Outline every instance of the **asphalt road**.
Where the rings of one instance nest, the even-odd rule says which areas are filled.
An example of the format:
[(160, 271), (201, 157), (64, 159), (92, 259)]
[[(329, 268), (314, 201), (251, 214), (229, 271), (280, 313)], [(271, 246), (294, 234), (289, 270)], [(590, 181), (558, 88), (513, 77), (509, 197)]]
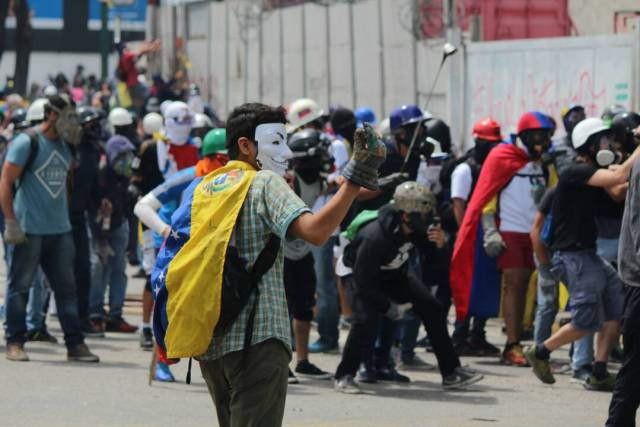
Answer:
[[(542, 426), (579, 427), (603, 426), (611, 394), (586, 391), (581, 385), (571, 382), (569, 375), (559, 375), (555, 386), (542, 385), (528, 369), (502, 366), (497, 359), (464, 358), (462, 362), (482, 372), (486, 378), (468, 391), (444, 392), (440, 386), (441, 378), (437, 372), (409, 372), (412, 382), (408, 385), (381, 384), (365, 386), (366, 394), (354, 396), (334, 393), (331, 381), (301, 380), (301, 384), (289, 386), (284, 422), (285, 426), (415, 426), (436, 427), (453, 426), (538, 427)], [(89, 347), (101, 357), (101, 363), (92, 366), (66, 362), (64, 345), (29, 343), (26, 348), (31, 358), (28, 363), (10, 362), (0, 357), (0, 426), (217, 426), (213, 405), (196, 363), (193, 370), (191, 386), (184, 383), (188, 363), (184, 361), (172, 368), (179, 382), (172, 384), (155, 383), (147, 385), (150, 353), (138, 349), (138, 334), (110, 334), (104, 339), (88, 339)], [(133, 300), (138, 297), (143, 284), (140, 280), (130, 280), (126, 316), (133, 323), (140, 323), (140, 302)], [(312, 361), (325, 370), (333, 371), (339, 362), (338, 355), (312, 355)], [(494, 319), (488, 326), (489, 340), (496, 344), (504, 344), (499, 321)], [(62, 341), (62, 337), (56, 317), (51, 317), (48, 322), (53, 333)], [(434, 355), (420, 350), (419, 355), (431, 363), (436, 363)], [(559, 359), (567, 359), (566, 348), (553, 355)], [(0, 351), (4, 352), (4, 340), (0, 340)], [(343, 330), (342, 343), (347, 336)]]

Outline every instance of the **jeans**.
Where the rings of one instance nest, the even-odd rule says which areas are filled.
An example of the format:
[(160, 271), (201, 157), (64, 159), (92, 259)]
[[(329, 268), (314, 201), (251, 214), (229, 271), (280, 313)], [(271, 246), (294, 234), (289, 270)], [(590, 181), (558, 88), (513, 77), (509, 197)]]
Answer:
[(25, 343), (27, 328), (26, 321), (26, 309), (29, 290), (33, 282), (38, 266), (41, 266), (43, 271), (49, 282), (54, 293), (59, 321), (64, 332), (64, 338), (67, 345), (82, 344), (84, 340), (79, 323), (74, 274), (71, 262), (74, 258), (74, 247), (71, 233), (49, 235), (27, 235), (27, 242), (19, 245), (8, 245), (10, 260), (8, 275), (8, 289), (6, 303), (6, 320), (5, 337), (8, 343)]
[[(460, 362), (454, 350), (447, 328), (446, 316), (440, 303), (434, 298), (423, 284), (414, 277), (410, 276), (401, 282), (389, 286), (385, 292), (391, 301), (401, 304), (411, 302), (415, 313), (420, 317), (427, 331), (437, 359), (441, 375), (445, 377), (451, 374), (456, 367), (460, 366)], [(346, 297), (353, 310), (352, 325), (343, 351), (342, 358), (335, 375), (336, 380), (348, 375), (355, 376), (361, 362), (371, 360), (373, 345), (379, 328), (381, 315), (374, 306), (365, 299), (358, 296), (356, 286), (367, 286), (367, 284), (356, 284), (351, 276), (346, 276), (344, 280)]]
[(50, 295), (50, 290), (42, 269), (38, 267), (36, 274), (36, 276), (29, 291), (29, 300), (27, 308), (27, 326), (29, 331), (35, 330), (40, 331), (46, 330), (46, 310), (48, 306), (48, 302)]
[(339, 331), (338, 327), (340, 314), (337, 287), (333, 264), (333, 248), (337, 240), (337, 236), (333, 236), (321, 247), (316, 247), (312, 246), (312, 250), (317, 281), (317, 314), (316, 319), (318, 326), (318, 332), (321, 340), (333, 346), (337, 344), (339, 336)]
[(597, 240), (597, 254), (608, 262), (612, 264), (617, 264), (618, 252), (619, 239), (600, 238), (600, 236)]
[(558, 290), (559, 284), (557, 280), (553, 279), (545, 279), (538, 273), (537, 282), (537, 304), (534, 328), (534, 340), (537, 346), (541, 346), (545, 340), (551, 336), (552, 328), (556, 316), (559, 309), (558, 300)]
[(590, 367), (593, 361), (594, 355), (594, 336), (592, 333), (581, 338), (573, 343), (573, 351), (571, 365), (573, 370), (577, 370), (586, 366)]
[(127, 278), (125, 270), (126, 266), (126, 252), (128, 240), (129, 227), (127, 222), (123, 222), (120, 226), (106, 233), (105, 239), (112, 249), (115, 254), (110, 256), (104, 264), (98, 257), (97, 252), (98, 240), (93, 238), (91, 255), (92, 269), (91, 288), (89, 297), (91, 318), (104, 318), (104, 298), (107, 285), (109, 285), (109, 309), (108, 318), (114, 318), (121, 317), (126, 293), (127, 283)]
[(74, 242), (76, 249), (76, 257), (74, 263), (74, 268), (76, 284), (78, 304), (78, 311), (80, 319), (87, 319), (89, 316), (89, 296), (91, 284), (91, 266), (90, 253), (89, 232), (85, 215), (80, 213), (79, 215), (71, 217), (72, 231)]

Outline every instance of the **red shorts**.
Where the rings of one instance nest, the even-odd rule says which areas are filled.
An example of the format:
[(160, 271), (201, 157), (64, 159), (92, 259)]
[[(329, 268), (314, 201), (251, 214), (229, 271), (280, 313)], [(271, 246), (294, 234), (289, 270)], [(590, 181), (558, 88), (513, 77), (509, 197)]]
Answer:
[(500, 270), (515, 268), (520, 268), (534, 270), (535, 268), (532, 244), (529, 233), (509, 232), (500, 232), (501, 235), (506, 246), (506, 248), (497, 258), (497, 265)]

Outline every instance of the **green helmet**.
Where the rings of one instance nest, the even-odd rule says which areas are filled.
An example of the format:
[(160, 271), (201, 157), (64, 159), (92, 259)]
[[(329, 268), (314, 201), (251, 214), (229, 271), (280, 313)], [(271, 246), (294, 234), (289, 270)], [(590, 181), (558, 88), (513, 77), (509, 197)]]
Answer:
[(436, 203), (436, 199), (432, 192), (429, 189), (429, 188), (414, 181), (407, 181), (397, 186), (393, 196), (394, 205), (396, 210), (408, 213), (414, 213), (431, 214), (435, 213)]
[(209, 156), (215, 154), (227, 154), (227, 149), (225, 148), (226, 130), (223, 128), (217, 128), (209, 131), (205, 136), (202, 147), (202, 156)]

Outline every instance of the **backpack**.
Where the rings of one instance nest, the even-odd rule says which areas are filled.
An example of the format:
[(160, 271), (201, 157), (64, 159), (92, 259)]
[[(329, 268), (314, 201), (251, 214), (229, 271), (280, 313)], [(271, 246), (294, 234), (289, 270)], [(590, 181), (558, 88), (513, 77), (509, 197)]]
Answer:
[(446, 199), (450, 199), (451, 189), (451, 177), (456, 167), (463, 163), (467, 163), (471, 169), (472, 181), (471, 191), (468, 198), (469, 201), (470, 199), (480, 174), (481, 165), (477, 163), (473, 156), (473, 150), (470, 150), (459, 158), (450, 160), (444, 163), (440, 175), (439, 179)]
[(364, 226), (378, 217), (378, 210), (363, 210), (357, 215), (355, 217), (347, 227), (346, 230), (341, 233), (341, 235), (350, 241), (354, 240), (359, 230)]
[[(34, 128), (28, 128), (23, 133), (29, 136), (30, 140), (30, 148), (28, 157), (17, 180), (15, 182), (13, 186), (13, 194), (15, 195), (23, 180), (24, 175), (28, 169), (29, 170), (36, 158), (39, 150), (39, 142)], [(9, 148), (7, 144), (0, 156), (1, 163), (4, 165)]]

